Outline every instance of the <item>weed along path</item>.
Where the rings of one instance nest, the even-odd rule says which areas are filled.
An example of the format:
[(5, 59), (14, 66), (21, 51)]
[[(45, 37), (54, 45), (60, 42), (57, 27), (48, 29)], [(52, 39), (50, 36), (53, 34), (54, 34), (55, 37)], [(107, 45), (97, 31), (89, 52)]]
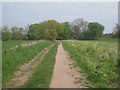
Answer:
[(56, 58), (56, 63), (55, 63), (53, 75), (52, 80), (50, 84), (49, 88), (87, 88), (81, 84), (74, 83), (76, 82), (78, 78), (82, 77), (82, 76), (79, 72), (77, 68), (72, 68), (73, 61), (72, 63), (71, 59), (70, 61), (67, 54), (64, 50), (62, 44), (59, 44), (57, 53)]

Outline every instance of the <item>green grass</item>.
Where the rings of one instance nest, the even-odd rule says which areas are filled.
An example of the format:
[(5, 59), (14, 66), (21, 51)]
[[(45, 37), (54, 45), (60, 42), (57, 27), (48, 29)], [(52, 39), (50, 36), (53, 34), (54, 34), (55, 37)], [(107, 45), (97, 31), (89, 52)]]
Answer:
[(3, 87), (5, 87), (7, 82), (12, 78), (14, 73), (18, 68), (21, 64), (28, 62), (30, 60), (31, 60), (40, 52), (46, 47), (54, 43), (55, 42), (41, 42), (41, 43), (31, 46), (22, 48), (18, 48), (14, 50), (10, 50), (6, 52), (3, 52), (2, 55), (2, 60), (3, 58), (2, 63), (3, 67), (2, 68), (3, 72), (2, 73), (3, 77), (1, 78), (3, 78), (2, 83), (3, 83)]
[(15, 45), (19, 45), (25, 43), (30, 42), (32, 41), (22, 40), (12, 40), (8, 41), (2, 41), (2, 46), (3, 50), (4, 50), (17, 46)]
[(57, 50), (58, 45), (57, 42), (55, 46), (54, 44), (54, 47), (51, 49), (50, 50), (45, 56), (39, 65), (36, 69), (32, 76), (23, 87), (24, 88), (48, 88), (51, 80), (54, 67), (55, 62), (55, 58)]
[(77, 40), (80, 41), (92, 41), (95, 42), (93, 41), (97, 42), (95, 41), (100, 42), (109, 42), (114, 43), (118, 43), (118, 38), (98, 38), (100, 39), (92, 40)]
[(96, 41), (103, 42), (116, 42), (114, 43), (118, 42), (118, 38), (101, 38)]
[(87, 79), (92, 82), (92, 88), (111, 88), (118, 87), (117, 84), (119, 82), (118, 77), (118, 55), (117, 48), (118, 50), (118, 45), (117, 43), (103, 42), (95, 41), (97, 42), (89, 41), (63, 41), (63, 45), (65, 49), (66, 50), (68, 51), (71, 57), (83, 71), (85, 73), (89, 76), (88, 77)]
[(2, 41), (0, 39), (0, 90), (2, 87)]

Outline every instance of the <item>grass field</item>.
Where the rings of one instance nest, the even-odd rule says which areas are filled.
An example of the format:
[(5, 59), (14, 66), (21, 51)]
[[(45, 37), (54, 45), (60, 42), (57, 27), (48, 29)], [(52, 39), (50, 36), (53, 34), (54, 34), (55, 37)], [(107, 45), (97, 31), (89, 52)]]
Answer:
[[(63, 40), (62, 42), (65, 50), (68, 51), (68, 52), (70, 56), (76, 63), (76, 65), (82, 69), (82, 73), (84, 73), (88, 76), (87, 79), (87, 80), (91, 82), (88, 83), (92, 84), (91, 88), (116, 88), (118, 84), (119, 80), (118, 75), (118, 39), (112, 38), (108, 39), (103, 38), (96, 40), (84, 40), (86, 41), (80, 40)], [(31, 41), (24, 41), (18, 40), (20, 41), (6, 41), (2, 43), (3, 47), (2, 49), (1, 47), (2, 53), (1, 52), (2, 56), (1, 63), (3, 65), (2, 68), (3, 72), (1, 72), (3, 76), (4, 77), (0, 76), (2, 79), (3, 87), (6, 87), (7, 82), (13, 77), (14, 73), (14, 72), (18, 70), (19, 66), (31, 60), (40, 52), (45, 48), (53, 44), (56, 44), (50, 50), (44, 57), (37, 67), (36, 66), (35, 70), (32, 75), (26, 83), (22, 86), (19, 88), (48, 88), (52, 77), (55, 62), (55, 58), (58, 46), (58, 43), (51, 41), (47, 41), (38, 43), (34, 45), (29, 46), (20, 48), (19, 47), (14, 50), (9, 49), (18, 45), (18, 46), (25, 43), (33, 42)], [(81, 83), (82, 80), (79, 80), (78, 83)]]
[(118, 42), (118, 38), (101, 38), (95, 41), (104, 42), (116, 42), (114, 43)]
[(0, 90), (2, 87), (2, 41), (0, 39), (0, 52), (1, 50), (0, 55)]
[(79, 40), (82, 41), (92, 41), (95, 42), (93, 41), (102, 42), (106, 42), (117, 43), (118, 42), (118, 38), (100, 38), (96, 40)]
[(17, 45), (19, 45), (25, 43), (30, 42), (32, 41), (22, 40), (13, 40), (15, 41), (11, 40), (9, 41), (4, 41), (2, 42), (2, 46), (3, 50), (9, 49), (16, 46)]
[[(2, 77), (3, 79), (2, 84), (3, 82), (3, 87), (5, 87), (7, 82), (11, 79), (9, 78), (12, 78), (13, 74), (18, 68), (20, 65), (24, 63), (30, 61), (28, 60), (32, 60), (33, 56), (34, 57), (45, 48), (50, 45), (54, 43), (55, 42), (41, 42), (41, 43), (31, 46), (22, 48), (18, 48), (14, 50), (10, 50), (6, 52), (2, 52), (2, 62), (3, 66), (2, 68), (3, 72), (2, 73), (3, 77)], [(5, 50), (7, 48), (6, 46)], [(18, 45), (18, 42), (17, 43)]]
[(92, 82), (92, 88), (108, 88), (119, 87), (117, 86), (118, 84), (118, 54), (117, 49), (118, 51), (118, 45), (116, 41), (116, 43), (112, 43), (116, 40), (112, 40), (114, 41), (112, 42), (105, 40), (100, 40), (96, 41), (63, 41), (63, 45), (65, 49), (66, 50), (68, 51), (72, 59), (75, 60), (76, 63), (83, 71), (85, 73), (89, 76), (88, 77), (87, 79)]

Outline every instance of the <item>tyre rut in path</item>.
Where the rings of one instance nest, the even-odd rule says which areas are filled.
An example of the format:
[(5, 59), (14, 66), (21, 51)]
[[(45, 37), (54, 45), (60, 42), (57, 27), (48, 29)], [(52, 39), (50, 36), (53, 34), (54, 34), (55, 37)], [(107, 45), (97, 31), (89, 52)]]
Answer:
[(29, 78), (30, 76), (31, 78), (32, 74), (37, 66), (38, 66), (41, 61), (44, 57), (54, 45), (52, 45), (46, 48), (36, 56), (30, 61), (26, 63), (25, 63), (19, 67), (19, 70), (15, 72), (14, 76), (9, 82), (6, 87), (9, 88), (14, 88), (19, 87), (25, 84)]
[(75, 83), (77, 79), (82, 78), (80, 77), (84, 78), (85, 78), (85, 76), (83, 77), (81, 73), (79, 72), (78, 68), (71, 68), (73, 67), (69, 66), (73, 64), (72, 60), (69, 60), (67, 53), (67, 52), (64, 51), (62, 44), (61, 43), (58, 47), (58, 49), (56, 57), (56, 63), (55, 63), (53, 75), (52, 80), (50, 84), (49, 88), (88, 88), (83, 84), (85, 83), (80, 84), (79, 82), (79, 84)]

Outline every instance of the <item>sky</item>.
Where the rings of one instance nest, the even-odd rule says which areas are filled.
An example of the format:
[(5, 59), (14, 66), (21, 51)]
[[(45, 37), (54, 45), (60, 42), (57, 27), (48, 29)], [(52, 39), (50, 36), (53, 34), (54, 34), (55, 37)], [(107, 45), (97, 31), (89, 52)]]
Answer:
[(0, 1), (0, 26), (2, 26), (2, 3)]
[[(28, 25), (29, 24), (39, 23), (40, 22), (45, 20), (52, 19), (56, 20), (60, 22), (64, 22), (67, 21), (72, 22), (74, 19), (79, 18), (84, 18), (84, 20), (86, 20), (90, 22), (97, 22), (105, 26), (105, 30), (104, 33), (109, 33), (113, 31), (113, 27), (114, 27), (117, 22), (118, 24), (118, 3), (116, 2), (2, 2), (2, 26), (7, 25), (10, 27), (15, 26), (23, 27)], [(0, 6), (1, 8), (1, 4)]]
[(119, 26), (120, 24), (120, 1), (118, 4), (118, 18), (119, 16), (118, 21)]

